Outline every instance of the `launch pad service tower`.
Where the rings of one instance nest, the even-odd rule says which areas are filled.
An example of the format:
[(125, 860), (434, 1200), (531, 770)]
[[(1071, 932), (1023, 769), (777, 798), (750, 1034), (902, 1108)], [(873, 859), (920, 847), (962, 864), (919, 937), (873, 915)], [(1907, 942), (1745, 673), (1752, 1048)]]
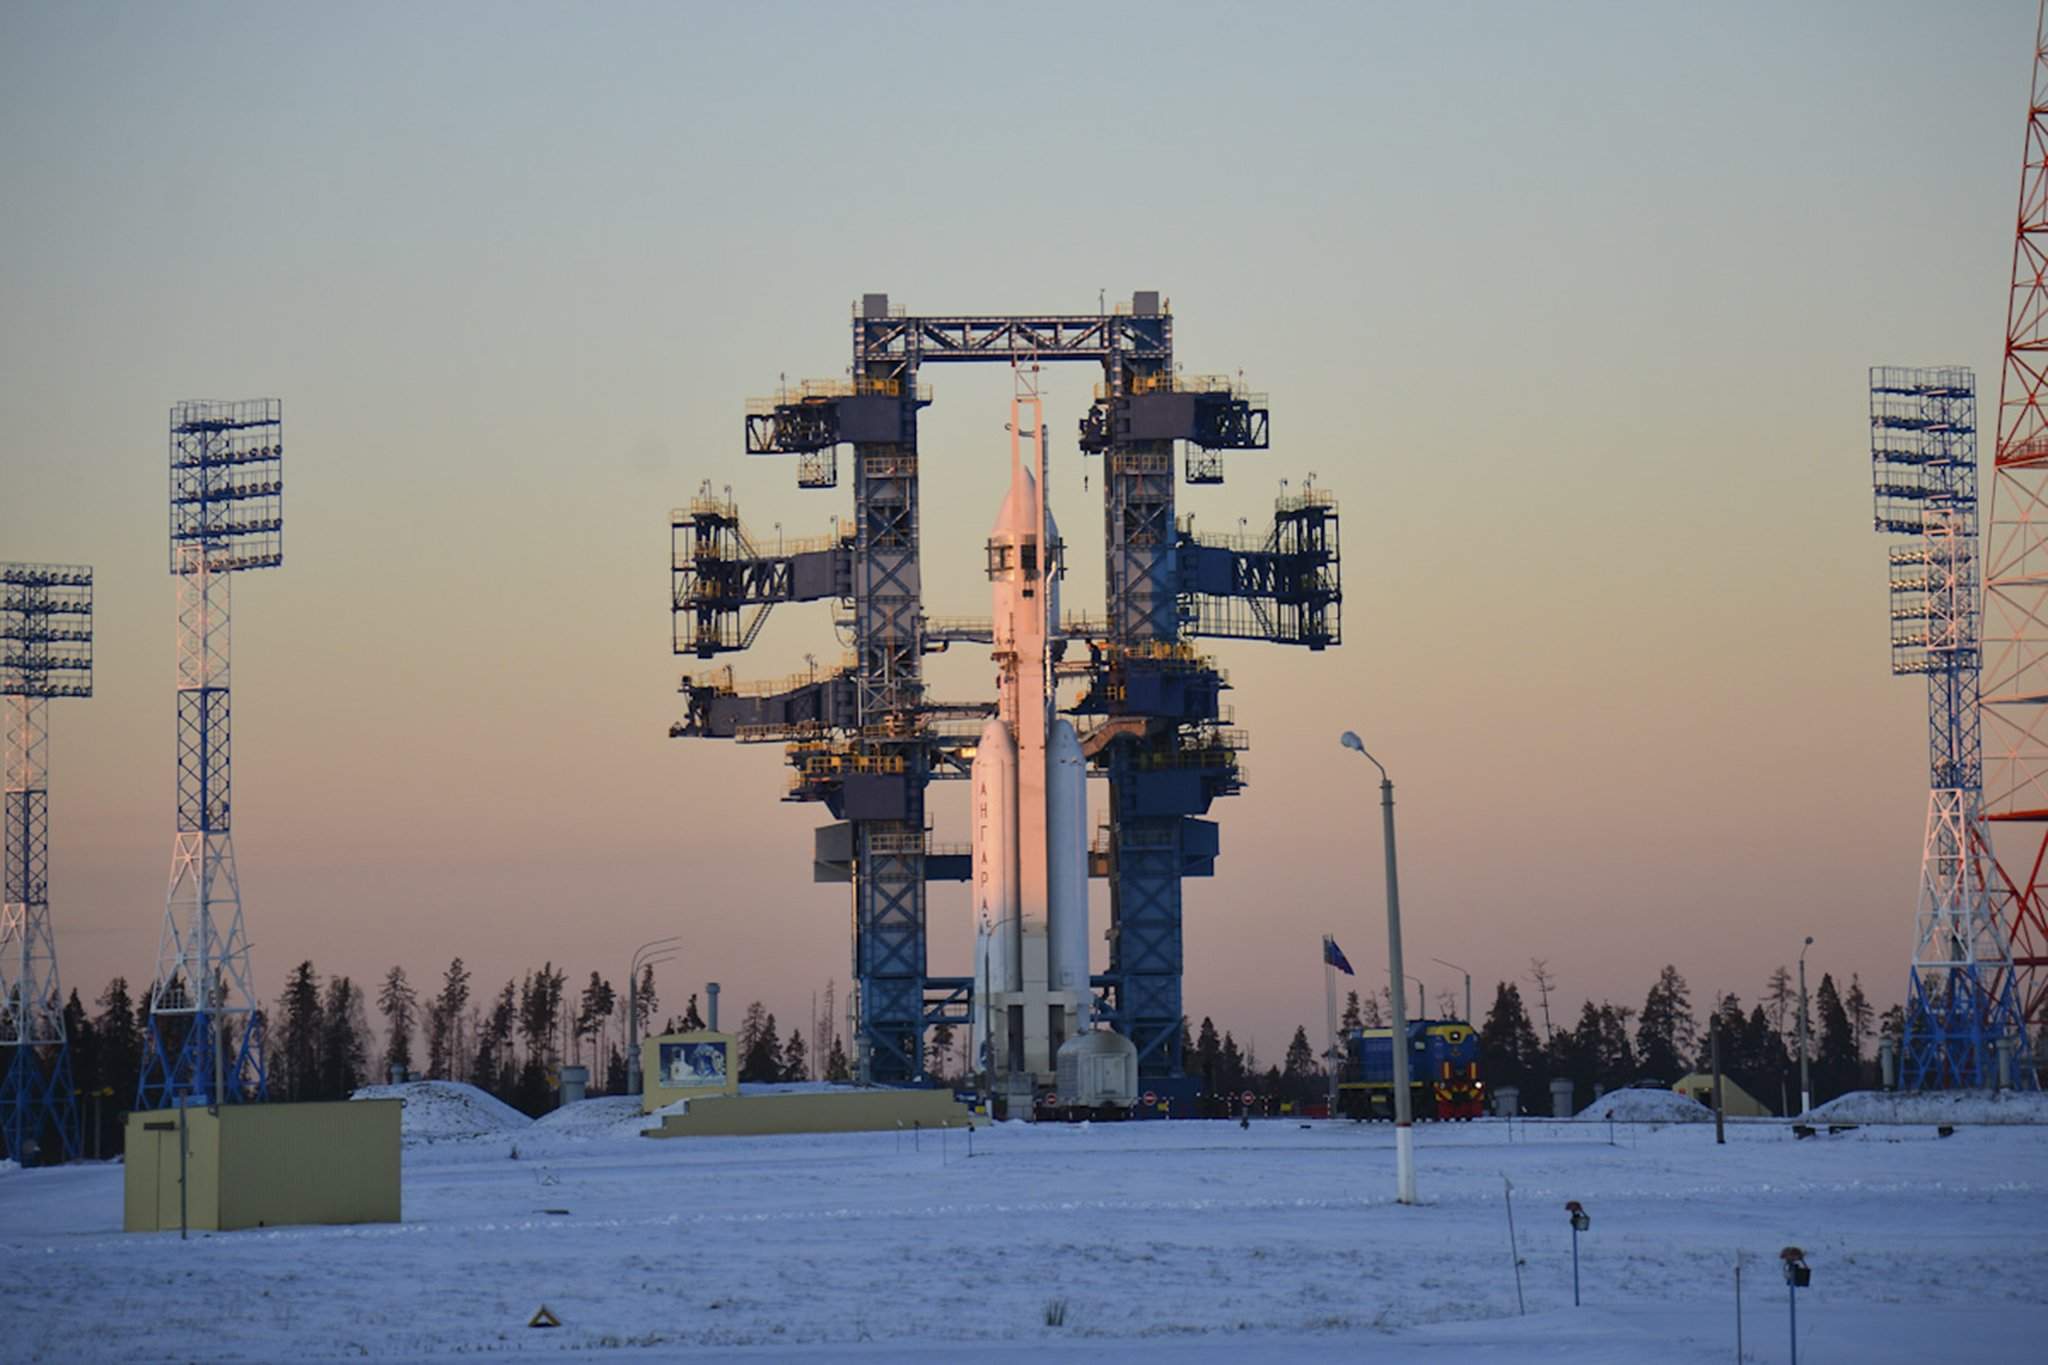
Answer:
[[(670, 735), (781, 745), (792, 774), (784, 800), (820, 803), (832, 818), (815, 831), (812, 878), (851, 885), (854, 1061), (863, 1080), (900, 1085), (932, 1084), (931, 1031), (966, 1027), (998, 1102), (1032, 1089), (1033, 1112), (1072, 1107), (1069, 1062), (1135, 1067), (1139, 1089), (1178, 1113), (1192, 1113), (1199, 1083), (1183, 1066), (1182, 880), (1212, 875), (1220, 844), (1210, 805), (1243, 789), (1245, 737), (1221, 699), (1230, 682), (1197, 637), (1326, 648), (1341, 643), (1338, 505), (1313, 479), (1280, 493), (1269, 524), (1217, 536), (1177, 512), (1175, 483), (1221, 484), (1225, 453), (1268, 449), (1267, 399), (1229, 376), (1182, 374), (1175, 358), (1172, 308), (1157, 291), (1135, 291), (1129, 302), (1086, 314), (910, 314), (875, 292), (854, 304), (849, 378), (788, 385), (748, 406), (744, 447), (749, 455), (794, 456), (800, 488), (836, 488), (849, 450), (854, 514), (814, 541), (751, 538), (731, 494), (704, 493), (671, 515), (674, 652), (703, 661), (750, 648), (778, 604), (828, 602), (846, 659), (775, 683), (739, 683), (725, 666), (682, 678), (685, 713)], [(1010, 494), (988, 545), (994, 619), (932, 618), (923, 603), (920, 410), (931, 403), (930, 366), (1008, 364), (1017, 377)], [(1079, 456), (1096, 463), (1103, 502), (1104, 612), (1096, 617), (1059, 613), (1060, 538), (1045, 508), (1046, 429), (1036, 390), (1038, 366), (1058, 362), (1098, 366), (1102, 377), (1076, 435)], [(978, 940), (971, 973), (934, 974), (927, 958), (928, 883), (969, 882)], [(997, 701), (933, 697), (923, 674), (927, 654), (974, 643), (992, 648), (1000, 673)], [(934, 843), (925, 793), (933, 781), (970, 780), (973, 841), (966, 849)], [(1087, 878), (1108, 883), (1107, 963), (1090, 973)], [(1099, 779), (1108, 792), (1092, 830), (1083, 789)], [(1053, 680), (1077, 685), (1068, 705), (1056, 706)]]

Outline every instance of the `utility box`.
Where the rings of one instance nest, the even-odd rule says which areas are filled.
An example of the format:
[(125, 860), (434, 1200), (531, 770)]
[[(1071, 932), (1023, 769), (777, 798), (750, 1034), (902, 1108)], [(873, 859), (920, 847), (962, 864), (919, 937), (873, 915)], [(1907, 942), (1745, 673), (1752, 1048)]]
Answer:
[[(380, 1099), (316, 1103), (225, 1105), (214, 1111), (198, 1105), (183, 1110), (184, 1225), (196, 1230), (220, 1231), (281, 1225), (398, 1222), (401, 1216), (400, 1099)], [(124, 1228), (129, 1232), (175, 1230), (180, 1226), (181, 1121), (178, 1108), (131, 1113), (127, 1118), (124, 1170)]]
[(1550, 1086), (1552, 1099), (1553, 1117), (1563, 1119), (1571, 1118), (1574, 1114), (1574, 1083), (1568, 1079), (1551, 1080)]

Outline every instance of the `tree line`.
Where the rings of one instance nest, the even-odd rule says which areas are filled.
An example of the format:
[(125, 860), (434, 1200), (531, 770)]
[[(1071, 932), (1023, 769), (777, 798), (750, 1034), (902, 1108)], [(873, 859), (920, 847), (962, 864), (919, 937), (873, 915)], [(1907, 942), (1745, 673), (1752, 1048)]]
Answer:
[[(645, 966), (632, 992), (622, 992), (596, 970), (572, 993), (567, 970), (547, 962), (485, 995), (473, 992), (470, 971), (457, 956), (424, 1000), (401, 966), (393, 966), (372, 989), (344, 975), (323, 979), (310, 960), (293, 967), (274, 1005), (257, 1013), (266, 1038), (269, 1095), (280, 1100), (339, 1100), (401, 1068), (409, 1077), (466, 1081), (535, 1117), (556, 1106), (562, 1065), (588, 1065), (592, 1095), (626, 1093), (627, 996), (631, 994), (640, 1036), (705, 1027), (694, 992), (681, 1011), (663, 1017), (653, 966)], [(1555, 977), (1536, 959), (1527, 978), (1536, 993), (1540, 1032), (1515, 981), (1501, 981), (1479, 1034), (1487, 1087), (1518, 1086), (1524, 1112), (1549, 1113), (1551, 1080), (1570, 1079), (1576, 1109), (1599, 1093), (1651, 1078), (1667, 1086), (1688, 1072), (1707, 1070), (1709, 1045), (1683, 975), (1666, 965), (1639, 1009), (1586, 999), (1575, 1022), (1559, 1028), (1550, 1016)], [(147, 997), (116, 976), (88, 1009), (73, 989), (64, 1012), (89, 1152), (119, 1150), (119, 1115), (133, 1105), (150, 1021)], [(1193, 1030), (1182, 1020), (1183, 1053), (1206, 1110), (1226, 1114), (1246, 1090), (1262, 1105), (1310, 1105), (1327, 1093), (1327, 1062), (1298, 1025), (1278, 1063), (1262, 1064), (1255, 1050), (1205, 1016)], [(1732, 992), (1713, 1002), (1708, 1019), (1720, 1022), (1724, 1074), (1765, 1105), (1784, 1113), (1798, 1096), (1798, 993), (1791, 971), (1780, 965), (1748, 1011)], [(1903, 1012), (1896, 1005), (1878, 1019), (1855, 976), (1844, 993), (1823, 973), (1808, 1022), (1814, 1101), (1878, 1084), (1871, 1044), (1881, 1034), (1899, 1037)], [(741, 1081), (753, 1082), (849, 1081), (854, 1068), (832, 1011), (829, 987), (824, 1012), (783, 1038), (776, 1018), (758, 1000), (747, 1005), (734, 1038)], [(928, 1035), (928, 1071), (939, 1083), (972, 1084), (976, 1071), (962, 1035), (942, 1024)], [(1346, 997), (1342, 1029), (1384, 1027), (1388, 1011), (1386, 991)], [(185, 1016), (165, 1019), (166, 1046), (175, 1053)], [(1441, 1016), (1456, 1017), (1449, 997), (1438, 1001)]]

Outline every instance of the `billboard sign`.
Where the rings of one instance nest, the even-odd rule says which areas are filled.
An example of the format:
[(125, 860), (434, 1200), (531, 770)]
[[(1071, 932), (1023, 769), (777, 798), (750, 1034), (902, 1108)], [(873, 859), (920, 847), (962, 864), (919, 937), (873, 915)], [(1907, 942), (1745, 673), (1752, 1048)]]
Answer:
[(728, 1085), (728, 1040), (719, 1039), (706, 1041), (663, 1042), (659, 1044), (659, 1084), (666, 1089), (706, 1088), (724, 1090)]

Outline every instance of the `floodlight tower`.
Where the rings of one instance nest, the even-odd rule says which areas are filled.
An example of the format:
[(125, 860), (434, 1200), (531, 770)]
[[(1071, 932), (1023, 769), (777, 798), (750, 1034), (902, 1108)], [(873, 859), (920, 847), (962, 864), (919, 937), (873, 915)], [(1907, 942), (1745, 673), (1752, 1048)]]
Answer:
[[(150, 1004), (149, 1035), (137, 1100), (138, 1109), (263, 1098), (266, 1088), (262, 1018), (257, 1012), (231, 835), (230, 748), (230, 599), (233, 574), (281, 564), (282, 490), (281, 401), (273, 399), (180, 402), (170, 415), (170, 570), (178, 581), (177, 748), (176, 830), (163, 927)], [(238, 1040), (230, 1036), (230, 1020), (243, 1018)]]
[(1979, 697), (1982, 656), (1979, 596), (1978, 489), (1974, 374), (1963, 367), (1919, 369), (1876, 367), (1870, 371), (1870, 426), (1877, 530), (1910, 536), (1889, 550), (1893, 673), (1926, 675), (1929, 699), (1930, 792), (1916, 935), (1905, 1016), (1901, 1084), (1909, 1090), (2029, 1083), (2032, 1076), (2012, 978), (2012, 956), (1990, 889), (1995, 866), (1983, 816), (1983, 761)]
[(75, 565), (0, 563), (0, 696), (5, 698), (4, 836), (4, 879), (0, 881), (0, 1066), (0, 1152), (27, 1165), (29, 1149), (53, 1132), (67, 1159), (79, 1156), (80, 1142), (48, 896), (48, 699), (88, 696), (92, 689), (92, 569)]

